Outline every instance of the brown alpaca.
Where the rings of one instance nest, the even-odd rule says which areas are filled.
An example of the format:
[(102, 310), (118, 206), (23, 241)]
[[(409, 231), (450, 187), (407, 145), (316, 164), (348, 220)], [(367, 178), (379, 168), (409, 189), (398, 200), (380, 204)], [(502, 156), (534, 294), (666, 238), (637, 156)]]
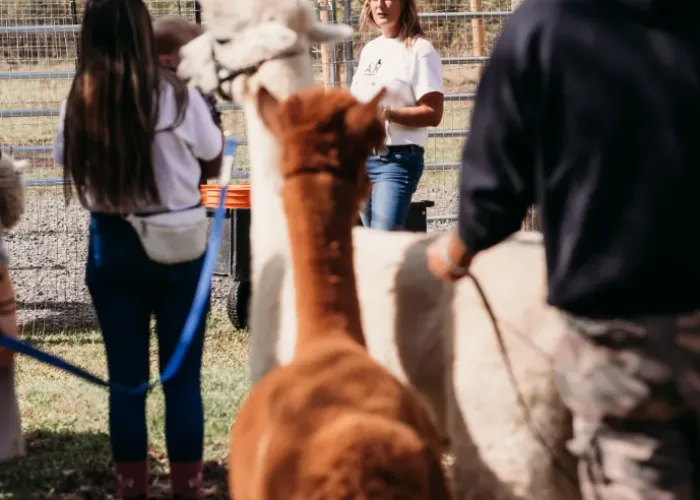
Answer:
[(231, 434), (229, 486), (233, 500), (451, 499), (441, 461), (444, 442), (415, 391), (405, 386), (368, 356), (362, 329), (353, 266), (351, 232), (361, 200), (370, 192), (365, 161), (372, 148), (382, 145), (385, 131), (377, 116), (377, 105), (383, 91), (369, 103), (361, 104), (345, 90), (313, 88), (292, 96), (280, 104), (263, 86), (257, 96), (257, 108), (267, 128), (281, 141), (283, 172), (282, 198), (291, 240), (299, 337), (293, 362), (272, 371), (254, 386), (241, 408)]

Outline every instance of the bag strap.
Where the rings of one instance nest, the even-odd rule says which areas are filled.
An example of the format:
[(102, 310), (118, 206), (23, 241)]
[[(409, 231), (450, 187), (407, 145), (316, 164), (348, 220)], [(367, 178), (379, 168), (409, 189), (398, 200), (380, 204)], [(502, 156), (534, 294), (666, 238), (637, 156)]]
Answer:
[(170, 210), (167, 209), (153, 212), (134, 212), (126, 215), (126, 216), (131, 215), (138, 217), (147, 217), (169, 213), (174, 213), (183, 212), (195, 209), (203, 206), (202, 200), (200, 198), (199, 202), (194, 205), (178, 209)]

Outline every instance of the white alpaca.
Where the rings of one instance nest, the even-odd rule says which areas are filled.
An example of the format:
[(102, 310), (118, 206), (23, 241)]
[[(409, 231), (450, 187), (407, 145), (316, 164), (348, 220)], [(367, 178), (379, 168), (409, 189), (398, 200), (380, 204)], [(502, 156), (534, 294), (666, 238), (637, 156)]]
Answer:
[[(24, 456), (26, 452), (21, 426), (21, 418), (15, 390), (14, 369), (13, 364), (6, 364), (0, 355), (0, 463)], [(4, 229), (12, 229), (20, 220), (25, 210), (23, 181), (21, 171), (27, 167), (29, 163), (27, 160), (19, 161), (14, 160), (9, 154), (0, 152), (0, 226)]]
[[(421, 391), (441, 427), (449, 434), (455, 459), (454, 474), (457, 497), (463, 499), (573, 500), (579, 498), (572, 458), (564, 448), (571, 431), (571, 418), (557, 395), (550, 360), (563, 328), (556, 312), (544, 304), (546, 285), (543, 246), (539, 235), (520, 234), (477, 257), (473, 267), (499, 317), (510, 358), (536, 432), (542, 433), (569, 476), (562, 475), (523, 417), (489, 318), (471, 280), (465, 279), (455, 286), (436, 280), (426, 267), (425, 248), (434, 236), (422, 234), (381, 232), (358, 227), (354, 231), (355, 265), (365, 333), (371, 355), (398, 376)], [(280, 99), (314, 84), (310, 43), (346, 40), (352, 33), (346, 25), (329, 26), (317, 23), (309, 0), (201, 0), (202, 14), (209, 31), (183, 49), (179, 74), (206, 92), (213, 91), (228, 73), (293, 50), (298, 55), (265, 61), (253, 74), (242, 75), (221, 85), (244, 108), (250, 152), (253, 215), (251, 229), (253, 295), (250, 308), (251, 370), (256, 381), (277, 364), (291, 361), (297, 334), (288, 237), (279, 192), (281, 181), (278, 144), (258, 116), (253, 98), (261, 83)], [(214, 60), (227, 70), (220, 71)]]
[(29, 164), (29, 160), (16, 160), (6, 153), (0, 152), (0, 226), (7, 230), (14, 228), (20, 220), (25, 211), (24, 194), (24, 188), (22, 171), (27, 168)]

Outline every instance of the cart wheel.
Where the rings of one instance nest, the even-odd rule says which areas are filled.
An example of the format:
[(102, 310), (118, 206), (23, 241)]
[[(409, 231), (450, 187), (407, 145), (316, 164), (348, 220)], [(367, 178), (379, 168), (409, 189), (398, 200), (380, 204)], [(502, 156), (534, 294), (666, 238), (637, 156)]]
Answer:
[(227, 311), (229, 319), (235, 329), (241, 330), (247, 328), (248, 324), (248, 310), (250, 298), (251, 284), (249, 281), (234, 281), (228, 296)]

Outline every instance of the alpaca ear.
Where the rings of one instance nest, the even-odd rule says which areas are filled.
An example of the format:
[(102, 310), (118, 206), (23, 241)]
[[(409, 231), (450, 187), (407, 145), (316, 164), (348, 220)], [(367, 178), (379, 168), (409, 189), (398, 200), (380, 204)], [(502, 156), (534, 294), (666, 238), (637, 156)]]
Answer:
[[(374, 147), (380, 147), (384, 144), (386, 137), (386, 131), (383, 123), (377, 120), (372, 128), (370, 132), (371, 144)], [(376, 95), (368, 102), (364, 105), (368, 112), (372, 116), (376, 117), (379, 110), (380, 103), (387, 93), (388, 92), (386, 87), (382, 87)]]
[(258, 90), (256, 97), (256, 103), (257, 111), (266, 127), (276, 136), (281, 132), (281, 125), (279, 119), (280, 114), (279, 110), (280, 104), (279, 100), (267, 90), (265, 86), (261, 85)]
[(386, 89), (382, 88), (370, 101), (355, 106), (349, 110), (345, 117), (346, 133), (350, 136), (360, 137), (371, 142), (370, 146), (375, 147), (380, 146), (383, 142), (385, 138), (383, 125), (378, 118), (378, 109), (379, 103), (386, 93)]
[(377, 93), (371, 100), (364, 104), (365, 107), (370, 110), (372, 114), (377, 114), (379, 108), (379, 104), (382, 99), (386, 95), (387, 91), (386, 87), (382, 87)]
[(318, 22), (314, 22), (309, 33), (309, 38), (312, 43), (320, 43), (341, 42), (352, 38), (353, 32), (352, 27), (346, 24), (327, 24)]
[(14, 163), (14, 167), (17, 172), (21, 172), (28, 169), (30, 165), (30, 161), (27, 159), (23, 159), (25, 160), (15, 160)]

